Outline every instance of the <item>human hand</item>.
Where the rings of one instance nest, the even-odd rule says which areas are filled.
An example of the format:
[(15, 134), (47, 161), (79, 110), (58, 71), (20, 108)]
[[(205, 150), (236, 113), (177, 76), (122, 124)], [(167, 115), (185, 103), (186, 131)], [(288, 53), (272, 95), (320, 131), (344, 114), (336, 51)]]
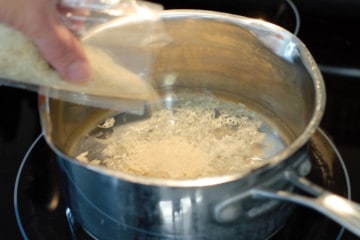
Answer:
[(60, 21), (57, 9), (57, 0), (0, 0), (0, 22), (14, 28), (28, 36), (32, 40), (39, 50), (41, 55), (46, 59), (51, 66), (56, 69), (63, 78), (73, 82), (82, 82), (86, 80), (89, 75), (90, 69), (88, 62), (83, 49), (79, 41)]

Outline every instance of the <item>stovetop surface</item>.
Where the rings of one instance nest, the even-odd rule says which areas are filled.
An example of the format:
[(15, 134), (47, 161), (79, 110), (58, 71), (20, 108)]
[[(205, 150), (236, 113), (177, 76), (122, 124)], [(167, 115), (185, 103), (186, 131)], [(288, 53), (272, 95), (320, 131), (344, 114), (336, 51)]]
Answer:
[[(298, 37), (305, 43), (322, 70), (327, 90), (327, 104), (325, 113), (321, 126), (334, 141), (342, 156), (348, 169), (352, 186), (352, 197), (354, 201), (360, 202), (360, 189), (357, 185), (360, 181), (360, 176), (358, 172), (360, 168), (360, 135), (360, 60), (358, 56), (360, 52), (360, 38), (357, 34), (358, 25), (360, 21), (360, 16), (355, 14), (349, 14), (356, 9), (360, 10), (360, 5), (350, 0), (338, 1), (343, 6), (337, 10), (318, 7), (310, 7), (316, 2), (325, 2), (323, 1), (304, 1), (293, 1), (298, 7), (301, 19)], [(0, 104), (2, 111), (0, 119), (0, 160), (2, 164), (0, 169), (1, 183), (0, 187), (1, 205), (0, 230), (5, 239), (22, 239), (16, 220), (13, 202), (13, 194), (16, 176), (21, 162), (30, 146), (41, 132), (37, 110), (37, 95), (31, 92), (5, 87), (0, 87)], [(171, 0), (167, 1), (156, 1), (163, 3), (166, 8), (197, 8), (230, 12), (252, 17), (260, 17), (293, 31), (296, 26), (294, 15), (286, 1), (275, 0), (263, 1), (232, 1), (228, 0), (220, 1), (203, 1), (197, 0), (189, 1), (185, 0), (181, 1)], [(343, 239), (354, 240), (358, 238), (349, 233), (345, 232)], [(329, 6), (336, 6), (336, 0), (329, 0)], [(45, 193), (33, 193), (38, 195), (40, 203)], [(55, 226), (44, 224), (43, 228), (56, 228)], [(36, 239), (50, 239), (44, 236)], [(336, 239), (334, 235), (327, 239)], [(352, 11), (346, 11), (347, 6)], [(35, 181), (45, 181), (43, 178)], [(42, 171), (41, 167), (38, 171)]]

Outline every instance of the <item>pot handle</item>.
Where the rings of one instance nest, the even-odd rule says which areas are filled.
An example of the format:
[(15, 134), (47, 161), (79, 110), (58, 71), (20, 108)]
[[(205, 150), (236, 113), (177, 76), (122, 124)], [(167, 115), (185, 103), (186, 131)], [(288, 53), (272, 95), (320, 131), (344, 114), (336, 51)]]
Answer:
[(253, 197), (274, 199), (288, 201), (311, 208), (323, 214), (341, 225), (356, 235), (360, 237), (360, 205), (345, 198), (330, 192), (320, 187), (303, 177), (299, 177), (295, 172), (289, 171), (285, 171), (285, 178), (295, 186), (304, 191), (314, 196), (312, 197), (298, 194), (282, 190), (276, 192), (260, 188), (251, 190), (251, 193)]

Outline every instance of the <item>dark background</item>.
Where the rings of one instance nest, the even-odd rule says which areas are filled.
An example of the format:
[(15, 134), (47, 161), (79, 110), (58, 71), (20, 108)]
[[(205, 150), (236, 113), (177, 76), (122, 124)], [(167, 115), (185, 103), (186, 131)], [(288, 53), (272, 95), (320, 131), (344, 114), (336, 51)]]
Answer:
[[(360, 169), (360, 64), (359, 56), (360, 52), (360, 40), (358, 36), (360, 19), (360, 1), (340, 0), (298, 0), (294, 2), (300, 14), (301, 20), (300, 30), (298, 37), (305, 43), (322, 70), (327, 90), (327, 107), (321, 126), (334, 141), (345, 161), (349, 171), (352, 188), (353, 201), (360, 202), (360, 177), (358, 173)], [(1, 182), (0, 189), (0, 230), (2, 234), (2, 239), (21, 239), (14, 214), (13, 199), (14, 182), (20, 163), (31, 144), (40, 133), (40, 129), (37, 108), (37, 95), (33, 92), (1, 86), (0, 91), (0, 160), (1, 164), (0, 171)], [(279, 25), (293, 32), (296, 24), (293, 12), (286, 1), (274, 0), (255, 1), (245, 0), (221, 0), (206, 0), (180, 1), (170, 0), (168, 1), (153, 1), (162, 3), (166, 9), (174, 8), (203, 9), (229, 12), (251, 17), (259, 17)], [(356, 239), (352, 234), (347, 234), (343, 239)]]

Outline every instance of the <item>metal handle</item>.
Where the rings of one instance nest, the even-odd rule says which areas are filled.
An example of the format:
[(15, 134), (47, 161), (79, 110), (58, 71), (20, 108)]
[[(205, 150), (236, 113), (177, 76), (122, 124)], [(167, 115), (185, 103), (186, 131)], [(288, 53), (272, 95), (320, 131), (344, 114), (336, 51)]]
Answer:
[(335, 221), (356, 235), (360, 237), (360, 205), (345, 198), (327, 191), (306, 179), (297, 175), (296, 173), (288, 171), (285, 174), (287, 180), (297, 187), (314, 196), (314, 197), (302, 195), (285, 191), (274, 191), (262, 189), (253, 189), (251, 192), (253, 197), (266, 198), (289, 201), (311, 208), (321, 213)]

